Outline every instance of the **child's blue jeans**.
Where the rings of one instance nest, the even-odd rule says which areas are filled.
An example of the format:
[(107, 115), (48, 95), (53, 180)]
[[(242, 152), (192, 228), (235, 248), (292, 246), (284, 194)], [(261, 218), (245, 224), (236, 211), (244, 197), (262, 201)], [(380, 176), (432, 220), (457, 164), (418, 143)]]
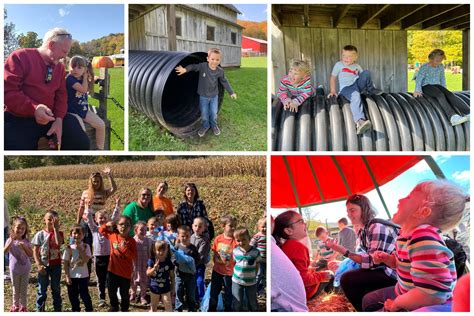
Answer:
[(203, 264), (204, 265), (200, 265), (196, 266), (196, 286), (197, 284), (196, 293), (196, 298), (199, 303), (202, 299), (205, 293), (205, 270), (206, 266)]
[[(238, 284), (234, 282), (232, 284), (233, 306), (234, 311), (238, 312), (239, 311), (258, 311), (257, 296), (257, 285), (246, 286)], [(244, 300), (244, 296), (246, 294), (247, 308), (243, 305)]]
[(257, 275), (257, 291), (260, 295), (261, 292), (262, 294), (266, 284), (266, 262), (260, 262), (259, 265), (259, 269)]
[(211, 277), (211, 289), (209, 305), (209, 311), (214, 313), (217, 309), (219, 295), (222, 289), (223, 284), (224, 286), (224, 309), (227, 313), (232, 311), (232, 276), (223, 275), (213, 270)]
[(175, 282), (176, 297), (175, 302), (175, 311), (182, 311), (184, 302), (186, 296), (186, 300), (188, 312), (192, 312), (196, 311), (196, 303), (195, 299), (196, 295), (196, 278), (194, 274), (191, 274), (180, 272), (176, 273)]
[(93, 307), (90, 295), (88, 291), (88, 286), (89, 276), (84, 278), (71, 278), (71, 285), (67, 286), (69, 301), (70, 299), (71, 307), (73, 312), (80, 312), (81, 310), (80, 304), (79, 297), (81, 298), (85, 307), (86, 312), (93, 312)]
[(38, 273), (38, 286), (37, 299), (36, 303), (37, 311), (44, 311), (47, 297), (47, 289), (49, 285), (51, 279), (51, 289), (53, 297), (53, 304), (55, 312), (60, 312), (62, 308), (62, 304), (60, 284), (61, 276), (61, 265), (56, 265), (54, 266), (49, 266), (45, 268), (46, 273), (42, 274)]
[(350, 101), (351, 110), (354, 122), (358, 122), (361, 118), (365, 120), (365, 116), (363, 110), (360, 93), (366, 91), (370, 92), (374, 89), (374, 85), (371, 78), (369, 71), (365, 70), (359, 73), (359, 77), (352, 85), (344, 87), (340, 92), (340, 94)]
[(200, 110), (201, 112), (202, 127), (207, 129), (211, 127), (216, 127), (217, 125), (218, 102), (218, 97), (217, 95), (213, 97), (206, 97), (200, 96), (199, 99)]

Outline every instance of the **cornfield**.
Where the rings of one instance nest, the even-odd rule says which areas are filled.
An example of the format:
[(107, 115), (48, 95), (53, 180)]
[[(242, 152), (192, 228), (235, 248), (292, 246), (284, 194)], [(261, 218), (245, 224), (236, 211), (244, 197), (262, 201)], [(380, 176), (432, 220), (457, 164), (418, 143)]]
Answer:
[[(266, 173), (266, 156), (216, 156), (199, 158), (150, 161), (131, 161), (108, 164), (112, 169), (115, 177), (124, 179), (139, 178), (148, 178), (187, 177), (199, 178), (206, 177), (222, 177), (234, 175), (241, 175), (239, 176), (251, 175), (259, 177), (265, 177)], [(107, 164), (96, 164), (94, 165), (84, 165), (52, 166), (10, 171), (5, 171), (5, 182), (9, 182), (33, 180), (40, 181), (79, 179), (87, 179), (92, 172), (101, 171)]]

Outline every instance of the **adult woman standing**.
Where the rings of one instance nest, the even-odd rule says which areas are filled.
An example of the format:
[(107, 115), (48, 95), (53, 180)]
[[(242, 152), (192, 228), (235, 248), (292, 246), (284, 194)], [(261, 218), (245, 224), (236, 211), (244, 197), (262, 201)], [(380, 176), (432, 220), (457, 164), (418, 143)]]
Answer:
[(173, 213), (174, 209), (173, 208), (172, 200), (164, 196), (167, 193), (168, 189), (168, 185), (166, 181), (162, 181), (158, 184), (156, 194), (153, 198), (153, 202), (154, 210), (155, 212), (160, 211), (160, 210), (164, 212), (165, 217)]
[(376, 213), (368, 198), (363, 195), (356, 194), (349, 197), (346, 202), (347, 214), (353, 225), (361, 227), (357, 233), (357, 238), (361, 249), (364, 253), (353, 253), (341, 246), (334, 241), (329, 240), (326, 245), (357, 263), (361, 265), (360, 269), (352, 270), (343, 274), (341, 278), (341, 286), (346, 296), (357, 311), (362, 311), (362, 299), (364, 295), (374, 290), (395, 285), (396, 281), (396, 272), (384, 265), (375, 265), (371, 255), (376, 251), (383, 251), (391, 254), (395, 249), (397, 236), (398, 232), (395, 225), (383, 220), (375, 219)]
[(199, 197), (199, 193), (195, 184), (193, 183), (186, 183), (184, 189), (184, 200), (178, 205), (177, 210), (177, 214), (180, 218), (182, 225), (186, 225), (192, 228), (193, 221), (197, 217), (204, 217), (208, 222), (208, 232), (211, 241), (214, 236), (214, 229), (211, 221), (209, 220), (204, 203)]
[(130, 217), (132, 222), (132, 228), (130, 231), (130, 236), (134, 237), (134, 231), (133, 227), (138, 221), (142, 221), (147, 222), (149, 218), (155, 216), (152, 199), (152, 191), (148, 188), (141, 188), (139, 196), (137, 200), (128, 204), (123, 211), (122, 215)]

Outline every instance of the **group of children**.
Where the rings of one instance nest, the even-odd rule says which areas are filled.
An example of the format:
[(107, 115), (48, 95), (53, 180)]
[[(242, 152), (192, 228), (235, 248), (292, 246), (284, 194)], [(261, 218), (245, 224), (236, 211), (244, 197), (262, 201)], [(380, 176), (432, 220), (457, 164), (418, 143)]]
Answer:
[[(376, 88), (371, 78), (369, 71), (365, 70), (356, 62), (358, 58), (358, 49), (352, 45), (345, 45), (341, 52), (341, 60), (334, 65), (330, 78), (328, 98), (340, 95), (349, 101), (353, 119), (356, 125), (356, 134), (363, 134), (372, 129), (372, 124), (364, 113), (361, 97), (362, 93), (381, 95), (382, 91)], [(469, 108), (459, 102), (452, 92), (447, 90), (442, 62), (446, 57), (444, 51), (435, 48), (428, 56), (429, 62), (422, 66), (416, 76), (416, 86), (413, 96), (418, 97), (424, 94), (436, 98), (450, 120), (453, 126), (469, 121)], [(298, 108), (309, 98), (315, 94), (311, 79), (309, 62), (301, 60), (291, 60), (289, 74), (282, 77), (277, 94), (285, 109), (294, 112), (298, 112)], [(452, 108), (453, 107), (464, 113), (457, 114)], [(337, 83), (339, 84), (339, 92), (336, 91)]]
[(142, 305), (148, 304), (147, 293), (150, 298), (150, 311), (157, 311), (161, 302), (167, 311), (182, 311), (197, 311), (206, 292), (205, 271), (212, 252), (214, 263), (210, 285), (209, 311), (216, 311), (219, 295), (224, 285), (224, 302), (226, 311), (258, 310), (257, 291), (263, 291), (265, 284), (266, 232), (264, 217), (258, 221), (258, 232), (252, 239), (247, 228), (236, 228), (236, 218), (228, 215), (222, 217), (221, 222), (224, 232), (211, 242), (207, 231), (208, 219), (201, 217), (195, 218), (191, 227), (181, 224), (178, 214), (170, 214), (165, 218), (161, 211), (146, 222), (139, 221), (132, 227), (130, 217), (121, 215), (118, 198), (110, 221), (104, 209), (93, 213), (90, 205), (86, 205), (86, 221), (93, 236), (92, 249), (84, 240), (84, 226), (76, 224), (70, 228), (68, 244), (64, 240), (64, 234), (59, 227), (59, 214), (50, 210), (44, 215), (45, 228), (34, 235), (30, 245), (28, 224), (24, 217), (13, 217), (10, 236), (5, 245), (5, 253), (9, 253), (9, 263), (12, 280), (13, 296), (12, 312), (27, 310), (27, 292), (32, 256), (37, 267), (38, 275), (38, 291), (36, 305), (37, 311), (45, 311), (47, 288), (51, 286), (54, 311), (62, 311), (62, 302), (60, 285), (63, 267), (67, 291), (72, 311), (81, 311), (80, 299), (87, 311), (93, 311), (94, 307), (88, 289), (91, 272), (89, 261), (94, 261), (100, 307), (106, 306), (106, 290), (108, 294), (111, 312), (128, 311), (130, 304), (139, 298)]

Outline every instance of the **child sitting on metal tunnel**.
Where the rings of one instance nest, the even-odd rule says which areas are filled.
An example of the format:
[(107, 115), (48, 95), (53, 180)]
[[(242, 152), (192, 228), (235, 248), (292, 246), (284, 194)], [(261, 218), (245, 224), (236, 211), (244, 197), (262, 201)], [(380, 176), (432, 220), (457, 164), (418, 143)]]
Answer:
[(298, 112), (298, 107), (300, 106), (309, 98), (314, 94), (314, 90), (312, 86), (309, 62), (295, 59), (290, 61), (290, 68), (289, 73), (281, 78), (277, 96), (283, 104), (284, 111), (289, 109), (292, 112)]
[(187, 72), (194, 71), (199, 73), (199, 78), (197, 92), (199, 95), (199, 103), (201, 112), (202, 126), (197, 133), (201, 137), (205, 136), (206, 132), (211, 128), (215, 136), (220, 135), (220, 130), (217, 124), (218, 102), (218, 97), (219, 93), (218, 88), (219, 83), (221, 83), (229, 94), (232, 99), (236, 99), (237, 96), (231, 87), (224, 74), (224, 70), (219, 66), (222, 56), (220, 49), (216, 48), (212, 48), (208, 50), (207, 63), (192, 64), (185, 67), (179, 65), (175, 68), (176, 72), (179, 76)]
[[(439, 49), (434, 49), (428, 56), (429, 62), (422, 65), (413, 78), (416, 82), (415, 90), (412, 96), (419, 97), (425, 94), (436, 99), (450, 120), (451, 125), (454, 126), (467, 122), (470, 118), (470, 109), (451, 92), (446, 87), (446, 83), (444, 69), (442, 62), (446, 58), (444, 50)], [(461, 115), (456, 113), (453, 108), (456, 108), (460, 111)]]
[(371, 79), (369, 71), (363, 70), (361, 66), (356, 63), (358, 56), (358, 52), (356, 47), (352, 45), (345, 45), (341, 52), (341, 60), (335, 64), (331, 73), (330, 84), (330, 92), (327, 97), (337, 96), (336, 89), (336, 80), (339, 80), (339, 94), (340, 94), (350, 101), (352, 115), (357, 128), (357, 134), (362, 134), (368, 131), (372, 128), (372, 123), (364, 116), (363, 107), (360, 96), (361, 92), (380, 95), (382, 93), (380, 90), (376, 89)]

